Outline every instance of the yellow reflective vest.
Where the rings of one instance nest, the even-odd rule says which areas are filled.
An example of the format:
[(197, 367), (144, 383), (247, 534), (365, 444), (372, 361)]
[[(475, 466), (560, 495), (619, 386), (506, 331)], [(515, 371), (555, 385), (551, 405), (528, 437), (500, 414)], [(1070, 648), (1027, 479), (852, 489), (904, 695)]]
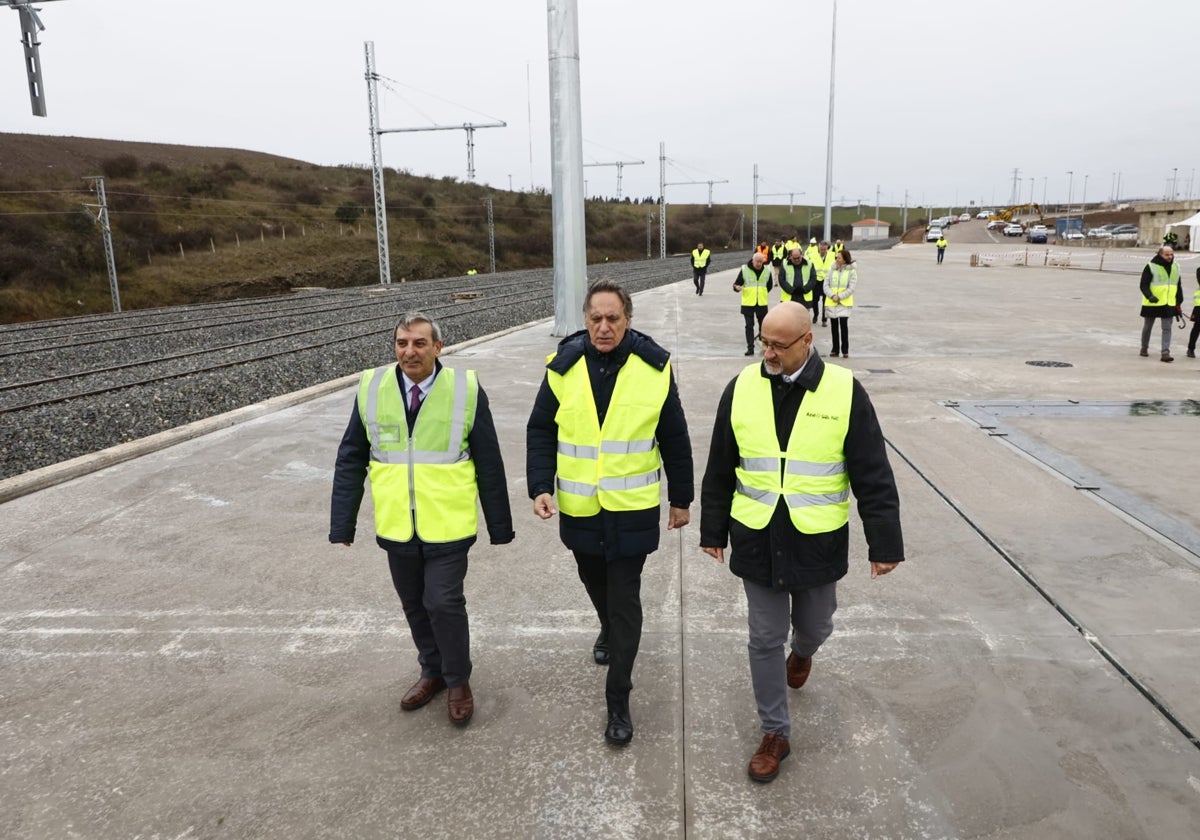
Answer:
[(1180, 275), (1179, 267), (1173, 260), (1169, 272), (1162, 266), (1153, 262), (1148, 264), (1152, 275), (1150, 285), (1150, 292), (1152, 296), (1157, 298), (1157, 303), (1151, 302), (1148, 298), (1143, 297), (1142, 306), (1161, 306), (1166, 305), (1174, 308), (1177, 304), (1176, 296)]
[(767, 282), (772, 276), (765, 266), (761, 274), (756, 275), (755, 271), (748, 265), (742, 265), (739, 281), (744, 285), (741, 291), (741, 306), (768, 306), (768, 295)]
[(730, 516), (747, 527), (760, 530), (767, 527), (781, 497), (785, 501), (793, 527), (805, 534), (832, 532), (848, 523), (849, 480), (845, 465), (844, 442), (848, 429), (854, 379), (849, 369), (827, 363), (817, 389), (804, 395), (785, 450), (780, 451), (773, 421), (774, 411), (770, 380), (762, 375), (759, 364), (746, 366), (736, 380), (731, 410), (731, 423), (740, 455)]
[[(796, 289), (808, 283), (811, 276), (812, 266), (807, 263), (803, 263), (799, 283), (796, 279), (796, 266), (790, 262), (784, 262), (783, 269), (788, 283)], [(788, 293), (781, 283), (780, 292), (781, 302), (785, 302), (793, 299), (793, 295)], [(810, 303), (813, 298), (813, 290), (803, 293), (803, 300)]]
[(692, 253), (693, 267), (696, 268), (702, 268), (706, 267), (711, 255), (711, 249), (706, 249), (702, 252), (697, 249), (693, 249)]
[(789, 239), (784, 245), (785, 249), (789, 255), (792, 250), (799, 249), (802, 247), (800, 242), (794, 239)]
[(672, 376), (669, 362), (661, 372), (632, 353), (619, 370), (604, 424), (600, 425), (585, 358), (580, 358), (563, 375), (548, 369), (547, 381), (559, 404), (556, 420), (558, 427), (557, 477), (556, 482), (558, 506), (562, 513), (577, 517), (594, 516), (602, 510), (627, 511), (655, 508), (660, 504), (661, 461), (655, 435)]
[(776, 246), (772, 245), (770, 250), (771, 252), (771, 257), (773, 261), (777, 260), (782, 261), (786, 254), (787, 253), (783, 245)]
[(835, 260), (835, 255), (832, 249), (828, 249), (823, 259), (818, 250), (814, 252), (812, 256), (807, 258), (817, 272), (817, 282), (823, 284), (829, 270), (833, 267)]
[(404, 401), (395, 364), (363, 371), (358, 390), (359, 413), (370, 443), (369, 477), (374, 507), (376, 534), (386, 539), (403, 543), (415, 537), (427, 543), (449, 542), (474, 536), (477, 532), (477, 489), (475, 468), (467, 440), (474, 423), (478, 397), (478, 385), (475, 371), (458, 372), (443, 366), (422, 405), (411, 432), (407, 424)]
[(838, 302), (829, 304), (833, 306), (853, 307), (853, 293), (846, 296), (842, 296), (850, 287), (850, 277), (858, 275), (853, 263), (840, 269), (835, 268), (829, 273), (828, 278), (830, 289), (830, 294), (839, 296)]

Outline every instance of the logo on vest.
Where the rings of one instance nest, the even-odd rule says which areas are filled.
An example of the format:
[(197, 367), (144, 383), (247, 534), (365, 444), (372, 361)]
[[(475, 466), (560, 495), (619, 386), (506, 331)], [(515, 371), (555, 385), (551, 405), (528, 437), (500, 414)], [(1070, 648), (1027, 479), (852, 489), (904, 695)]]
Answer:
[(840, 415), (836, 415), (811, 411), (805, 411), (805, 416), (811, 418), (815, 419), (836, 421), (841, 419)]

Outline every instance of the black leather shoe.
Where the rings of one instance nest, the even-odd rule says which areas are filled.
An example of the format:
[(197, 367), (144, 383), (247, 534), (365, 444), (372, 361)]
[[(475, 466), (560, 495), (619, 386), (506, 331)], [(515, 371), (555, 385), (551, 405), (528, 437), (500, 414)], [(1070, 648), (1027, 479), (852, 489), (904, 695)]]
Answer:
[(745, 353), (744, 355), (748, 357), (753, 356), (754, 356), (754, 352), (755, 352), (753, 348), (749, 348)]
[(602, 628), (598, 636), (595, 641), (592, 652), (595, 663), (599, 665), (608, 665), (610, 660), (610, 655), (606, 628)]
[(633, 726), (629, 710), (628, 697), (616, 701), (608, 700), (608, 723), (604, 734), (607, 742), (615, 746), (626, 746), (633, 738)]

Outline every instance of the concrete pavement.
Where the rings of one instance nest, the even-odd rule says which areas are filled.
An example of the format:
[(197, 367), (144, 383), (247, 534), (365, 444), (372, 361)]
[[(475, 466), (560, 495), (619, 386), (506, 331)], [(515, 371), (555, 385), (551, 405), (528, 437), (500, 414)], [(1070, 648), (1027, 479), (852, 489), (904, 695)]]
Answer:
[[(1198, 528), (1186, 456), (1197, 431), (1200, 365), (1177, 352), (1174, 364), (1138, 357), (1137, 281), (1128, 276), (1020, 267), (968, 268), (965, 246), (936, 267), (932, 245), (862, 253), (848, 364), (870, 391), (882, 421), (901, 491), (908, 561), (888, 578), (870, 581), (860, 527), (852, 517), (851, 573), (839, 588), (838, 630), (818, 655), (808, 686), (792, 695), (793, 753), (772, 785), (753, 784), (744, 769), (760, 738), (746, 664), (744, 599), (737, 579), (698, 550), (696, 527), (666, 533), (644, 576), (645, 635), (634, 679), (635, 742), (622, 751), (604, 744), (603, 671), (589, 662), (596, 621), (554, 524), (534, 519), (524, 488), (524, 424), (553, 339), (545, 322), (454, 351), (443, 361), (480, 371), (504, 444), (518, 538), (511, 546), (474, 548), (467, 594), (472, 623), (477, 715), (464, 731), (447, 723), (442, 698), (414, 713), (401, 713), (398, 696), (417, 675), (413, 648), (365, 509), (354, 548), (327, 545), (328, 496), (333, 457), (354, 397), (350, 386), (16, 498), (0, 506), (0, 800), (3, 837), (408, 837), (447, 832), (467, 837), (1178, 838), (1200, 836), (1200, 697)], [(694, 296), (690, 280), (636, 296), (634, 324), (672, 350), (701, 478), (717, 395), (746, 361), (731, 272), (710, 275), (705, 297)], [(828, 329), (815, 326), (817, 349), (828, 352)]]

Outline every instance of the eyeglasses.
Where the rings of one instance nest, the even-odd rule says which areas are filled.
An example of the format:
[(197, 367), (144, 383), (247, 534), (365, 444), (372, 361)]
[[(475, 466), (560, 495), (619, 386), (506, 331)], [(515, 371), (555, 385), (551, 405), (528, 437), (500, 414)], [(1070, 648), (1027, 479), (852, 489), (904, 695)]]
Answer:
[(764, 350), (772, 350), (778, 354), (789, 349), (806, 336), (810, 334), (810, 331), (806, 331), (789, 343), (783, 344), (766, 340), (760, 334), (755, 337), (756, 341), (761, 344)]

